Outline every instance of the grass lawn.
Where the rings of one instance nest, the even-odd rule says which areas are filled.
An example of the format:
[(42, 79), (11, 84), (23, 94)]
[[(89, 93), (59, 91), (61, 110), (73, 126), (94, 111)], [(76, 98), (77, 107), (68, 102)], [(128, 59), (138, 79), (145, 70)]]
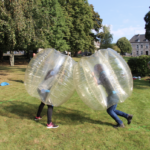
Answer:
[[(82, 58), (75, 57), (71, 57), (77, 62)], [(127, 63), (129, 59), (133, 58), (134, 57), (122, 57), (124, 58)]]
[(71, 57), (77, 62), (82, 58), (77, 57)]
[(0, 83), (5, 81), (11, 84), (8, 86), (0, 87), (0, 150), (149, 150), (150, 148), (150, 83), (149, 83), (143, 79), (134, 81), (134, 90), (132, 96), (125, 101), (124, 103), (118, 104), (118, 109), (123, 111), (134, 115), (131, 125), (127, 125), (127, 119), (121, 118), (124, 123), (126, 128), (115, 129), (111, 126), (117, 123), (104, 111), (94, 111), (89, 108), (81, 101), (76, 92), (74, 94), (68, 101), (59, 107), (55, 107), (53, 113), (52, 121), (60, 126), (56, 129), (46, 129), (47, 117), (47, 106), (45, 106), (42, 115), (43, 118), (37, 122), (33, 119), (36, 115), (40, 100), (30, 96), (26, 91), (23, 83), (24, 81), (24, 75), (26, 66), (16, 66), (12, 67), (6, 66), (0, 66)]
[(127, 63), (129, 59), (133, 58), (134, 57), (122, 57), (124, 58)]

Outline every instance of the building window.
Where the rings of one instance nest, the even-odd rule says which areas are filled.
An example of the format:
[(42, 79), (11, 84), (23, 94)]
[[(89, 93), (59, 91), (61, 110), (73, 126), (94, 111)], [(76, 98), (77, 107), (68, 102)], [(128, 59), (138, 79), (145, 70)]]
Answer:
[(137, 56), (139, 54), (137, 50)]
[(148, 45), (146, 45), (146, 49), (148, 49)]
[(143, 51), (141, 51), (141, 55), (143, 55)]
[(139, 45), (137, 45), (137, 50), (139, 47)]
[(143, 48), (143, 45), (141, 45), (141, 48)]

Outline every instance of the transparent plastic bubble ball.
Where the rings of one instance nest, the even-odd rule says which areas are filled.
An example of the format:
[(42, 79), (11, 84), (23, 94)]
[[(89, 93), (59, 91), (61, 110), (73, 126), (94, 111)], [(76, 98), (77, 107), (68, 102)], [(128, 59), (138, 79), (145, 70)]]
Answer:
[(86, 105), (95, 110), (103, 110), (108, 108), (111, 106), (120, 102), (124, 102), (131, 94), (133, 89), (133, 82), (132, 75), (130, 69), (124, 59), (115, 51), (111, 49), (104, 49), (98, 51), (94, 54), (90, 56), (81, 58), (81, 60), (75, 65), (74, 70), (74, 83), (76, 87), (77, 92), (80, 97)]
[(76, 62), (69, 56), (67, 55), (62, 54), (54, 49), (50, 48), (52, 49), (46, 49), (37, 54), (30, 62), (26, 70), (25, 75), (25, 86), (27, 91), (30, 95), (39, 99), (44, 103), (48, 105), (58, 106), (67, 101), (71, 96), (74, 92), (75, 89), (73, 83), (73, 69)]

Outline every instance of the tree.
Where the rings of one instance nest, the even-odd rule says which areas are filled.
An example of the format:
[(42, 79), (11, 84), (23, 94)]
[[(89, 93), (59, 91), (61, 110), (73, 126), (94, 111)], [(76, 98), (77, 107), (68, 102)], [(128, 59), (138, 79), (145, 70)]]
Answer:
[[(30, 40), (29, 35), (33, 34), (32, 33), (31, 30), (31, 26), (28, 28), (26, 27), (30, 25), (26, 23), (27, 18), (25, 17), (24, 12), (24, 8), (26, 8), (26, 5), (24, 4), (27, 4), (25, 0), (21, 0), (19, 1), (2, 1), (0, 4), (0, 11), (2, 12), (0, 16), (0, 34), (1, 32), (0, 42), (1, 48), (2, 46), (1, 53), (2, 53), (6, 51), (10, 51), (10, 65), (13, 66), (14, 64), (14, 58), (13, 51), (19, 48), (25, 49), (26, 48), (26, 44), (30, 44), (26, 42)], [(30, 33), (29, 30), (26, 30), (30, 28)]]
[(91, 45), (89, 49), (91, 51), (95, 50), (94, 41), (98, 41), (103, 38), (104, 38), (104, 33), (103, 32), (99, 32), (102, 27), (102, 21), (103, 21), (100, 17), (100, 15), (96, 12), (94, 11), (94, 7), (95, 6), (91, 5), (90, 6), (92, 10), (92, 15), (93, 13), (92, 17), (93, 23), (93, 28), (92, 28), (96, 33), (97, 34), (92, 33), (90, 34), (91, 38)]
[(34, 10), (34, 17), (36, 21), (36, 23), (35, 23), (39, 30), (37, 32), (42, 31), (42, 34), (44, 38), (44, 40), (43, 42), (45, 45), (38, 44), (38, 46), (45, 48), (46, 47), (52, 47), (58, 50), (63, 51), (68, 49), (68, 46), (65, 40), (63, 39), (65, 35), (65, 30), (67, 30), (67, 27), (65, 22), (65, 18), (63, 15), (63, 10), (58, 2), (58, 0), (40, 0), (38, 4), (36, 5), (40, 6)]
[[(26, 50), (29, 54), (29, 50), (34, 50), (40, 47), (44, 48), (48, 47), (52, 47), (57, 49), (60, 50), (64, 50), (68, 49), (68, 46), (66, 42), (63, 38), (64, 38), (64, 33), (66, 29), (65, 20), (61, 7), (57, 0), (40, 0), (36, 1), (28, 0), (21, 0), (19, 1), (7, 1), (0, 3), (1, 8), (0, 11), (3, 12), (0, 17), (0, 35), (1, 39), (0, 40), (0, 44), (2, 45), (3, 49), (11, 51), (10, 57), (10, 61), (11, 65), (14, 65), (14, 61), (13, 50), (20, 49)], [(5, 52), (1, 50), (1, 53)]]
[(111, 45), (113, 38), (113, 36), (110, 32), (110, 26), (106, 27), (108, 26), (103, 26), (104, 37), (101, 39), (101, 49), (110, 48), (112, 48), (112, 45)]
[(47, 36), (49, 42), (52, 47), (58, 50), (62, 51), (67, 50), (69, 49), (69, 45), (67, 45), (67, 43), (65, 39), (64, 40), (66, 30), (67, 30), (66, 22), (65, 18), (63, 14), (63, 9), (62, 9), (60, 4), (59, 4), (58, 0), (44, 0), (46, 3), (45, 8), (46, 6), (49, 13), (50, 18), (50, 22), (51, 26), (47, 25), (49, 26), (48, 30), (49, 30), (51, 34)]
[(144, 19), (146, 23), (145, 26), (146, 31), (145, 34), (145, 38), (149, 40), (150, 42), (150, 11), (145, 15)]
[[(10, 1), (1, 1), (0, 4), (0, 31), (1, 35), (0, 33), (0, 38), (1, 54), (1, 60), (2, 58), (3, 52), (8, 50), (11, 51), (14, 47), (16, 43), (15, 34), (15, 29), (14, 31), (15, 25), (13, 20), (12, 19), (12, 15), (10, 14), (14, 12), (10, 11), (12, 9), (9, 7), (14, 7), (14, 5), (10, 5)], [(10, 57), (10, 61), (11, 65), (13, 65), (12, 63), (13, 59), (11, 59), (13, 55), (12, 56), (12, 52)]]
[(127, 37), (123, 37), (119, 39), (118, 40), (116, 44), (120, 49), (122, 54), (127, 53), (131, 53), (132, 52), (132, 48), (130, 42), (125, 38)]
[(119, 54), (121, 52), (120, 48), (115, 44), (112, 44), (112, 49), (118, 52)]
[(91, 30), (93, 27), (92, 12), (91, 8), (88, 3), (87, 0), (59, 0), (59, 2), (64, 10), (65, 11), (64, 13), (66, 20), (66, 22), (68, 29), (65, 33), (66, 36), (64, 38), (67, 42), (70, 48), (69, 51), (70, 51), (76, 56), (78, 51), (80, 50), (83, 51), (90, 48), (92, 37), (91, 39), (90, 33), (91, 35)]

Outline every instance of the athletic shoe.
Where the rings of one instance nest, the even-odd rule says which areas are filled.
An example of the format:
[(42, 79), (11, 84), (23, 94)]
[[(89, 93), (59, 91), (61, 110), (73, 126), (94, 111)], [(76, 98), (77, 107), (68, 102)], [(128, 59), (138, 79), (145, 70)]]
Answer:
[(49, 124), (47, 124), (47, 128), (58, 128), (60, 126), (53, 124), (52, 122)]
[(125, 127), (123, 123), (122, 124), (118, 124), (113, 126), (115, 128), (119, 128), (117, 127), (124, 128)]
[(35, 120), (39, 120), (43, 118), (41, 117), (35, 117)]
[(129, 124), (130, 124), (133, 117), (133, 115), (128, 115), (127, 119), (128, 123)]

